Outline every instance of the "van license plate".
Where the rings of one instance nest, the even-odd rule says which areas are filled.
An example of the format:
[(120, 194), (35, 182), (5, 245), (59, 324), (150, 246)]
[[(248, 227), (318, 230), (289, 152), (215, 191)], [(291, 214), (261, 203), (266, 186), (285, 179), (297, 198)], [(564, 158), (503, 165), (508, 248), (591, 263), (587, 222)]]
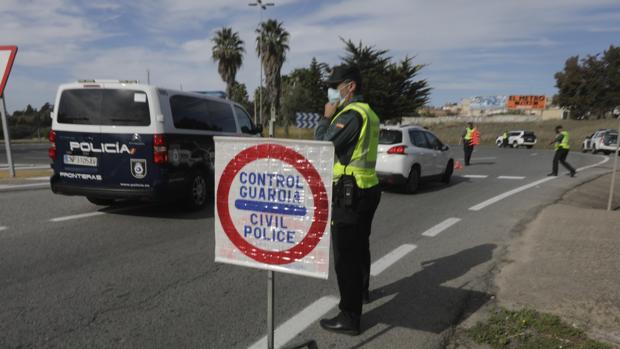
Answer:
[(72, 155), (65, 154), (64, 157), (64, 164), (77, 165), (95, 167), (97, 167), (97, 158), (95, 157), (91, 157)]

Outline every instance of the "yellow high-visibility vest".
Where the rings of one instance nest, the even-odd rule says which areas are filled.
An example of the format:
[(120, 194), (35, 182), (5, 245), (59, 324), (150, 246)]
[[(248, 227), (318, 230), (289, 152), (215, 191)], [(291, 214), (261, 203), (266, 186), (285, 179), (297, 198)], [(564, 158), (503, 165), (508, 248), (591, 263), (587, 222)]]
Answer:
[(556, 150), (561, 149), (570, 149), (569, 139), (569, 135), (567, 131), (562, 131), (561, 133), (563, 136), (563, 138), (561, 142), (555, 144), (555, 148)]
[(332, 124), (345, 112), (351, 110), (355, 111), (361, 115), (363, 120), (361, 131), (355, 147), (349, 164), (345, 166), (337, 159), (333, 169), (333, 179), (335, 183), (342, 175), (353, 175), (359, 188), (364, 189), (371, 188), (379, 183), (375, 168), (377, 158), (377, 154), (380, 122), (378, 117), (367, 103), (353, 102), (344, 107), (332, 120)]

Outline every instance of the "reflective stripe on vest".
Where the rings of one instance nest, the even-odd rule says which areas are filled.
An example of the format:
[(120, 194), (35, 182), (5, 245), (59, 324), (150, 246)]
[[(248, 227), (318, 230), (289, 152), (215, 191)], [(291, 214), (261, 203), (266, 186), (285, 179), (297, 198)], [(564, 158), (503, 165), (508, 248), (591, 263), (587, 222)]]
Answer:
[(555, 148), (556, 150), (561, 149), (570, 149), (569, 139), (569, 135), (567, 131), (562, 131), (561, 133), (563, 136), (562, 140), (560, 143), (556, 143)]
[(337, 158), (333, 170), (333, 179), (335, 183), (343, 174), (352, 175), (355, 177), (357, 186), (362, 189), (371, 188), (379, 183), (375, 170), (377, 155), (379, 132), (379, 118), (367, 103), (353, 102), (344, 107), (342, 111), (336, 115), (332, 121), (332, 125), (344, 112), (352, 110), (361, 115), (363, 121), (361, 130), (349, 164), (345, 166)]

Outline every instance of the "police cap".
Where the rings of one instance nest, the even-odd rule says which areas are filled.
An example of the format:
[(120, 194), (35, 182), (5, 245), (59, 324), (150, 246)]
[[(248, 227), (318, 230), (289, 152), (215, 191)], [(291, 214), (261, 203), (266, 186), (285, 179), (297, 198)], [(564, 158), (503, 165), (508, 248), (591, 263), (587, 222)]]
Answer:
[(357, 86), (361, 86), (361, 73), (357, 67), (343, 64), (333, 67), (333, 68), (328, 79), (324, 82), (329, 86), (337, 85), (345, 81), (355, 81)]

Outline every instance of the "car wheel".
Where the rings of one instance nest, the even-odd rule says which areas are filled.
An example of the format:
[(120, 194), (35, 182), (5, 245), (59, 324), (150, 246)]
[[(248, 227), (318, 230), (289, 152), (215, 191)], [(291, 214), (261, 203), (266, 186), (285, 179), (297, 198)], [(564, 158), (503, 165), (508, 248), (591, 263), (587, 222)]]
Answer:
[(519, 147), (518, 141), (517, 143), (516, 141), (512, 143), (512, 147), (516, 149), (517, 148)]
[(193, 173), (190, 179), (187, 191), (186, 204), (189, 209), (196, 210), (204, 207), (207, 202), (208, 196), (208, 188), (207, 181), (206, 177), (203, 172), (198, 171)]
[(526, 145), (527, 149), (532, 149), (533, 147), (533, 145), (527, 145), (527, 147)]
[(415, 193), (418, 190), (420, 181), (420, 167), (416, 165), (414, 165), (411, 170), (404, 187), (405, 192), (409, 194)]
[(451, 180), (452, 175), (454, 170), (454, 164), (452, 160), (450, 160), (447, 165), (444, 173), (442, 177), (442, 182), (446, 184), (449, 184)]
[(500, 141), (496, 141), (496, 144), (498, 148), (501, 148), (502, 147), (502, 143), (504, 142)]
[(606, 155), (608, 155), (612, 152), (610, 151), (609, 151), (605, 150), (604, 153)]
[(99, 206), (110, 206), (114, 204), (116, 200), (112, 199), (106, 199), (94, 197), (86, 196), (87, 200), (92, 203)]

